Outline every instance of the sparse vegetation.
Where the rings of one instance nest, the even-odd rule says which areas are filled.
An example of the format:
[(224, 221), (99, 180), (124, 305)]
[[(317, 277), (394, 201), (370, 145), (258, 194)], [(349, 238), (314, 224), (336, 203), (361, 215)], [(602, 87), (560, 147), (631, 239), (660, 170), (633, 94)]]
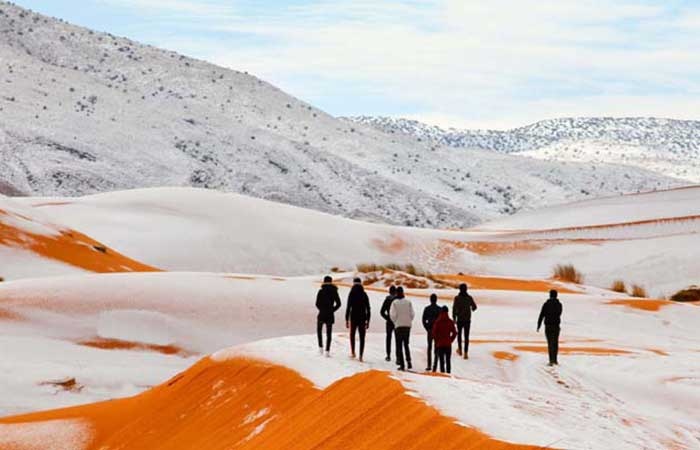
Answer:
[(633, 297), (637, 297), (644, 298), (648, 297), (647, 293), (644, 287), (640, 285), (634, 284), (631, 287), (631, 294)]
[(356, 266), (356, 271), (363, 273), (391, 271), (396, 271), (403, 272), (415, 276), (421, 276), (426, 277), (430, 275), (428, 272), (418, 269), (414, 264), (398, 264), (394, 263), (384, 264), (375, 264), (363, 263)]
[(553, 278), (557, 280), (562, 281), (569, 282), (577, 284), (582, 284), (584, 279), (583, 274), (576, 269), (574, 265), (570, 264), (558, 264), (553, 271)]
[(679, 291), (672, 295), (670, 298), (671, 301), (682, 302), (700, 302), (700, 286), (691, 286), (687, 288)]
[(625, 282), (622, 280), (614, 280), (610, 288), (610, 290), (615, 291), (613, 292), (625, 293), (627, 292), (627, 288)]

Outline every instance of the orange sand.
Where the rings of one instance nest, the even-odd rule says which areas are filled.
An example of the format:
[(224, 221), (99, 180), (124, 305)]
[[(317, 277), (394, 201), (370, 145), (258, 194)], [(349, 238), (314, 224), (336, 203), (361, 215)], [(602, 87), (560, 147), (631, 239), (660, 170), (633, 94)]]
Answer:
[(556, 289), (561, 293), (576, 293), (576, 292), (545, 280), (529, 280), (495, 277), (487, 277), (471, 275), (451, 275), (446, 274), (442, 275), (435, 275), (434, 279), (440, 281), (462, 283), (467, 283), (471, 289), (522, 291), (547, 292), (552, 289)]
[(4, 320), (13, 321), (23, 320), (23, 317), (17, 313), (13, 311), (2, 308), (0, 308), (0, 320)]
[(606, 241), (601, 239), (526, 239), (524, 240), (502, 241), (454, 241), (442, 240), (443, 243), (484, 256), (495, 255), (502, 255), (517, 252), (532, 252), (559, 245), (583, 244), (598, 245)]
[(519, 355), (510, 352), (504, 351), (494, 351), (492, 354), (495, 358), (499, 360), (516, 361), (519, 357)]
[(621, 305), (640, 310), (656, 312), (662, 308), (674, 304), (674, 302), (669, 301), (665, 300), (643, 299), (621, 299), (617, 300), (613, 300), (606, 303), (608, 304), (613, 305)]
[(190, 369), (160, 386), (134, 397), (63, 409), (0, 419), (3, 424), (47, 421), (58, 419), (86, 419), (92, 427), (94, 435), (88, 449), (108, 448), (188, 450), (261, 449), (352, 449), (357, 450), (402, 449), (534, 449), (538, 447), (513, 444), (493, 439), (477, 430), (460, 426), (419, 400), (406, 394), (402, 385), (385, 372), (371, 371), (340, 380), (323, 391), (314, 388), (310, 382), (287, 368), (249, 360), (236, 359), (220, 363), (205, 358)]
[[(13, 246), (27, 249), (39, 255), (90, 271), (102, 273), (113, 272), (151, 272), (160, 270), (131, 259), (106, 247), (100, 243), (77, 231), (56, 229), (58, 235), (48, 236), (34, 233), (14, 227), (0, 221), (0, 245)], [(95, 246), (105, 248), (107, 252), (101, 252), (95, 249)], [(8, 214), (0, 209), (0, 216)]]
[(178, 347), (173, 345), (160, 345), (114, 339), (100, 338), (98, 337), (93, 339), (78, 342), (79, 345), (108, 350), (136, 350), (156, 352), (168, 355), (176, 355), (187, 356), (189, 353)]
[(371, 240), (371, 242), (376, 248), (385, 253), (392, 255), (397, 254), (401, 252), (405, 249), (407, 245), (405, 241), (399, 237), (394, 235), (389, 239), (384, 240), (377, 238)]
[[(625, 350), (617, 349), (593, 347), (559, 347), (559, 353), (564, 354), (587, 355), (598, 355), (607, 356), (631, 354), (631, 352)], [(514, 346), (514, 350), (539, 353), (547, 353), (548, 351), (547, 346)]]

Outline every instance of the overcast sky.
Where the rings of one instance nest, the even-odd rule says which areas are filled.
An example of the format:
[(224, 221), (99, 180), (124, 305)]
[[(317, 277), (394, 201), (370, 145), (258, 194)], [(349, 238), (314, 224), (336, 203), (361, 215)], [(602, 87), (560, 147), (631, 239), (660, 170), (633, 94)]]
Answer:
[(385, 115), (414, 118), (443, 126), (505, 128), (562, 116), (657, 116), (700, 120), (700, 1), (575, 0), (435, 0), (421, 1), (359, 0), (15, 0), (20, 5), (88, 27), (117, 34), (256, 75), (334, 115)]

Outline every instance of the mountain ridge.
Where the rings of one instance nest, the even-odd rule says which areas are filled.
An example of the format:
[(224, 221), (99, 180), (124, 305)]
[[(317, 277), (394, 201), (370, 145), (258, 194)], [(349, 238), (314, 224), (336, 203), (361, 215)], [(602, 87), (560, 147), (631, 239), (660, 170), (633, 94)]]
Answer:
[(521, 210), (592, 197), (668, 188), (686, 184), (678, 179), (620, 165), (560, 162), (482, 151), (463, 155), (451, 148), (417, 141), (409, 136), (390, 135), (371, 126), (339, 120), (253, 76), (126, 39), (73, 25), (0, 1), (0, 59), (4, 73), (0, 91), (0, 189), (6, 194), (74, 196), (117, 190), (162, 186), (193, 186), (235, 192), (357, 219), (419, 227), (465, 227)]

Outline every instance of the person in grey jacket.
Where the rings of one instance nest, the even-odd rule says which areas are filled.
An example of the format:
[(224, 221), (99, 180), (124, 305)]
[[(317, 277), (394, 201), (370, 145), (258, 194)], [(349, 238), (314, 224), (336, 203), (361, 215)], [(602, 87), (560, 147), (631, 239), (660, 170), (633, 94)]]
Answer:
[(405, 298), (403, 287), (398, 287), (396, 293), (396, 298), (392, 303), (390, 309), (390, 317), (395, 327), (396, 341), (396, 354), (398, 369), (402, 371), (407, 368), (412, 370), (412, 365), (409, 344), (411, 327), (415, 317), (415, 313), (411, 302)]

